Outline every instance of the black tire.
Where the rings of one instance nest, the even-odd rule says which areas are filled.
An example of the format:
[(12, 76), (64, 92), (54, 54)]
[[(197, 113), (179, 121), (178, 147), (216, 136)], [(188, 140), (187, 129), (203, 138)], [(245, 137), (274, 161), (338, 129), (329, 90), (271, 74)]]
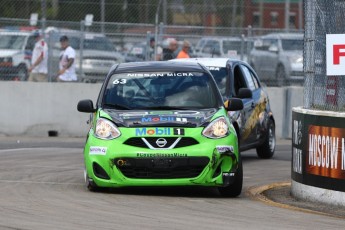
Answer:
[(243, 167), (241, 157), (240, 155), (239, 158), (238, 168), (236, 172), (235, 179), (233, 183), (227, 186), (223, 187), (218, 187), (219, 193), (224, 197), (236, 197), (240, 195), (242, 190), (243, 180)]
[(270, 119), (268, 122), (267, 129), (267, 134), (265, 140), (262, 145), (256, 148), (257, 154), (259, 158), (266, 159), (272, 158), (274, 154), (275, 150), (276, 141), (275, 132), (275, 125), (273, 121), (273, 120)]
[(99, 191), (100, 188), (92, 181), (90, 179), (85, 169), (84, 172), (85, 185), (88, 190), (94, 192)]
[(26, 81), (28, 76), (28, 72), (26, 68), (27, 67), (21, 66), (20, 66), (17, 71), (18, 80), (22, 81)]
[(277, 86), (282, 86), (286, 85), (286, 75), (284, 66), (280, 64), (280, 66), (279, 64), (276, 70), (276, 82)]

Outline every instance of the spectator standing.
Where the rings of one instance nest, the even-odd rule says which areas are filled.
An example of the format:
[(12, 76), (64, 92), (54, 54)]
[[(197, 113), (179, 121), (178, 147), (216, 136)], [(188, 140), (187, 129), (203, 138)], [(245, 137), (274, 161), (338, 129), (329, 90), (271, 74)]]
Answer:
[(162, 60), (164, 61), (166, 60), (170, 60), (175, 58), (175, 54), (174, 53), (177, 49), (178, 47), (176, 39), (172, 38), (171, 40), (170, 38), (169, 44), (167, 48), (163, 48), (163, 56)]
[(60, 55), (59, 70), (57, 80), (59, 82), (68, 82), (75, 81), (77, 80), (75, 64), (75, 50), (69, 45), (69, 41), (68, 37), (64, 35), (64, 36), (60, 37), (60, 42), (62, 51), (61, 51)]
[(156, 47), (157, 48), (156, 57), (155, 55), (155, 38), (151, 38), (150, 41), (150, 60), (154, 60), (157, 61), (161, 60), (162, 56), (162, 48), (159, 46)]
[(181, 50), (178, 54), (176, 58), (190, 58), (189, 54), (190, 48), (190, 42), (186, 40), (184, 40), (183, 45)]
[(48, 80), (47, 76), (48, 70), (48, 48), (47, 44), (44, 40), (42, 35), (39, 31), (35, 31), (33, 36), (34, 36), (36, 41), (34, 47), (32, 54), (31, 63), (31, 65), (28, 70), (30, 74), (29, 77), (28, 81), (37, 82), (47, 82)]

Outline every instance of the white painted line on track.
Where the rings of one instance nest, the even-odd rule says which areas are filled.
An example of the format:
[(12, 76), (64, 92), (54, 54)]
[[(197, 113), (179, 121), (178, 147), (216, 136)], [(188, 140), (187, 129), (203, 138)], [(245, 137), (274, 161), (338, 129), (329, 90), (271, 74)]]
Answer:
[(84, 185), (84, 183), (77, 183), (61, 182), (52, 182), (36, 181), (32, 181), (24, 180), (26, 181), (18, 180), (19, 181), (13, 180), (0, 180), (0, 182), (5, 183), (17, 183), (34, 184), (42, 184), (59, 185)]

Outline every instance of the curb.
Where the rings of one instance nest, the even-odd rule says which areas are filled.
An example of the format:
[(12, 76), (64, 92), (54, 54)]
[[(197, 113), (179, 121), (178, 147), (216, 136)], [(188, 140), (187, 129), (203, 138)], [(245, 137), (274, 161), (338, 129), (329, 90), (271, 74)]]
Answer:
[(260, 201), (272, 206), (283, 208), (295, 211), (299, 211), (301, 212), (314, 214), (332, 217), (339, 218), (343, 219), (343, 217), (323, 212), (298, 207), (283, 203), (279, 203), (270, 199), (270, 198), (264, 195), (264, 192), (271, 189), (276, 188), (291, 187), (291, 183), (290, 181), (288, 181), (283, 182), (279, 182), (261, 186), (253, 186), (249, 188), (248, 189), (244, 194), (248, 195), (251, 199)]

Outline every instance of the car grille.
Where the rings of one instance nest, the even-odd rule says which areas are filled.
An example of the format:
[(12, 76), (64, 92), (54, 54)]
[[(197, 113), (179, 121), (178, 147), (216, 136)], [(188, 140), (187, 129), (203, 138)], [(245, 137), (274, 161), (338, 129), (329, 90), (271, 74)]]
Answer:
[[(164, 137), (167, 143), (166, 143), (164, 147), (161, 147), (156, 144), (157, 140), (161, 138), (159, 137), (146, 137), (144, 138), (135, 137), (127, 139), (124, 143), (124, 144), (135, 147), (146, 148), (153, 148), (164, 149), (169, 148), (174, 144), (173, 148), (178, 148), (190, 146), (199, 144), (200, 143), (193, 138), (189, 137), (184, 137), (180, 138), (176, 137)], [(148, 145), (146, 144), (144, 140), (145, 140), (150, 144)]]
[(114, 159), (114, 163), (124, 176), (128, 178), (147, 179), (166, 179), (189, 178), (194, 178), (198, 176), (203, 170), (209, 162), (209, 158), (207, 157), (166, 157), (160, 158), (118, 158)]

